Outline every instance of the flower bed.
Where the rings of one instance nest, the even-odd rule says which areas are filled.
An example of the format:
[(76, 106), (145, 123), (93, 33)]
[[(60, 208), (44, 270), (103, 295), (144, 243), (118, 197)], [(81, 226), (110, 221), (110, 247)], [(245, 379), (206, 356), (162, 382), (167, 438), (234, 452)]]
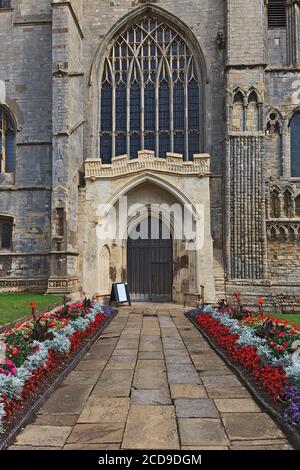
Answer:
[(22, 409), (28, 400), (39, 390), (39, 386), (44, 386), (51, 378), (55, 370), (71, 358), (87, 338), (92, 337), (113, 312), (111, 309), (93, 303), (85, 297), (82, 301), (70, 304), (66, 304), (59, 310), (53, 313), (48, 313), (37, 317), (34, 304), (30, 304), (32, 312), (33, 319), (17, 326), (11, 330), (6, 331), (2, 336), (2, 344), (5, 355), (0, 361), (0, 434), (4, 432), (16, 412)]
[(260, 298), (260, 313), (255, 313), (242, 308), (239, 303), (240, 299), (238, 298), (238, 307), (222, 306), (209, 307), (193, 310), (187, 314), (225, 353), (231, 362), (243, 368), (255, 382), (262, 389), (276, 402), (281, 404), (280, 408), (287, 422), (300, 430), (300, 360), (299, 356), (300, 336), (300, 328), (282, 320), (263, 315), (262, 308), (262, 302)]

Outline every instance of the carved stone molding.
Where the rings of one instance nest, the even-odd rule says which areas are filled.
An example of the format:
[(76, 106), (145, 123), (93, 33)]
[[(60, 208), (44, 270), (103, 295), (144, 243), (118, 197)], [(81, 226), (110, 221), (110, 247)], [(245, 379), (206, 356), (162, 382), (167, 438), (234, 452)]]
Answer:
[(79, 279), (76, 277), (66, 278), (62, 278), (56, 277), (58, 278), (52, 278), (48, 280), (48, 287), (47, 292), (50, 293), (69, 293), (76, 292), (79, 288)]
[(284, 241), (291, 242), (300, 241), (300, 220), (297, 222), (283, 222), (267, 221), (267, 236), (269, 241)]
[(166, 158), (157, 158), (153, 151), (142, 150), (138, 152), (138, 159), (131, 159), (126, 155), (112, 158), (112, 164), (103, 164), (100, 159), (89, 159), (85, 161), (85, 178), (93, 181), (102, 178), (115, 178), (125, 175), (139, 173), (146, 170), (151, 172), (173, 174), (192, 176), (210, 176), (210, 156), (207, 154), (195, 154), (192, 161), (184, 161), (182, 154), (168, 153)]
[(12, 290), (29, 291), (42, 292), (46, 290), (47, 288), (48, 279), (44, 278), (31, 279), (29, 278), (24, 279), (16, 278), (0, 278), (0, 292)]

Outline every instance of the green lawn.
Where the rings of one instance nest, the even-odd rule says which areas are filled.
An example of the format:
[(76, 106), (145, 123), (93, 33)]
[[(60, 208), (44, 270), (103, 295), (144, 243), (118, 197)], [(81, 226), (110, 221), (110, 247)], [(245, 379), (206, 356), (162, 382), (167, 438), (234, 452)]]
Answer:
[(31, 313), (29, 302), (34, 302), (37, 306), (37, 311), (46, 309), (49, 305), (50, 309), (52, 305), (63, 300), (63, 296), (59, 295), (49, 295), (30, 293), (0, 293), (0, 324), (4, 324), (15, 320), (26, 315)]
[(271, 314), (271, 316), (288, 321), (291, 324), (296, 324), (299, 328), (300, 326), (300, 314)]

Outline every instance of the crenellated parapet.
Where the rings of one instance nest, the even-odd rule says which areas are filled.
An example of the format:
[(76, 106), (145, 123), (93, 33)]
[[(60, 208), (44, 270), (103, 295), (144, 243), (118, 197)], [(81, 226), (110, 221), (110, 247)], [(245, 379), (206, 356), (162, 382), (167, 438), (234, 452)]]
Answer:
[(165, 158), (156, 158), (154, 151), (142, 150), (138, 152), (138, 159), (131, 159), (126, 155), (114, 157), (111, 164), (103, 164), (101, 159), (89, 159), (85, 161), (85, 178), (90, 180), (104, 178), (116, 178), (124, 175), (135, 174), (146, 171), (150, 171), (156, 173), (160, 173), (173, 174), (187, 176), (210, 176), (210, 156), (207, 154), (195, 154), (192, 161), (184, 161), (182, 154), (172, 153), (167, 153)]

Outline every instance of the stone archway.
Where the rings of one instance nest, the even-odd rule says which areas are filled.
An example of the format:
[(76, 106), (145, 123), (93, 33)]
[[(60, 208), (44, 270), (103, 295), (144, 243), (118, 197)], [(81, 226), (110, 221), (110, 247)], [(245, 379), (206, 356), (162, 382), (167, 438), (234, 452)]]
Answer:
[[(168, 302), (172, 301), (173, 270), (173, 239), (169, 227), (159, 218), (154, 217), (149, 214), (146, 218), (136, 224), (136, 227), (128, 234), (127, 247), (127, 278), (132, 300), (156, 302)], [(140, 234), (137, 238), (138, 233)]]

